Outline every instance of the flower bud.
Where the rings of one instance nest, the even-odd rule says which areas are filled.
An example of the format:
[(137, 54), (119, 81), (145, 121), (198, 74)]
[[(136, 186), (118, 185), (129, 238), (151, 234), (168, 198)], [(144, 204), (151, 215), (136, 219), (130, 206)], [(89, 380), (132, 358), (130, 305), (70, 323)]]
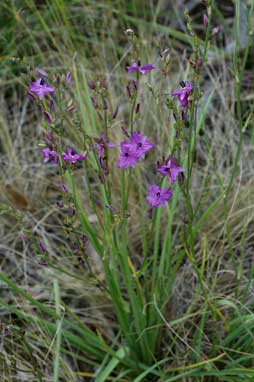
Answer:
[(66, 185), (62, 183), (60, 185), (61, 190), (65, 193), (68, 193), (68, 189)]
[(207, 15), (205, 13), (203, 16), (203, 24), (205, 27), (206, 29), (208, 26), (209, 20)]
[(45, 244), (41, 241), (38, 241), (38, 245), (40, 250), (42, 253), (46, 253), (47, 251)]
[(131, 94), (129, 86), (126, 86), (126, 89), (128, 97), (131, 98)]
[(36, 98), (35, 97), (32, 93), (28, 92), (27, 94), (27, 98), (28, 97), (30, 101), (34, 102)]
[(138, 88), (138, 84), (137, 81), (133, 80), (132, 82), (133, 86), (133, 87), (137, 92)]
[(102, 82), (101, 80), (101, 87), (105, 89), (109, 88), (108, 87), (108, 83), (106, 79), (105, 78)]
[(53, 134), (51, 132), (47, 132), (46, 136), (45, 137), (45, 141), (47, 144), (47, 145), (51, 146), (52, 144)]
[(59, 209), (61, 209), (65, 206), (64, 205), (62, 201), (57, 201), (57, 203), (56, 203)]
[(96, 87), (96, 85), (94, 81), (90, 80), (88, 82), (88, 87), (92, 90), (94, 90)]
[(84, 245), (85, 244), (88, 242), (88, 237), (84, 234), (80, 237), (80, 239)]
[(118, 104), (117, 106), (114, 113), (112, 117), (112, 119), (115, 119), (117, 117), (119, 109), (119, 108)]
[(202, 57), (198, 57), (196, 64), (197, 68), (200, 68), (202, 66), (203, 62)]
[(53, 100), (51, 99), (49, 103), (49, 107), (51, 112), (55, 112), (55, 105)]
[(71, 72), (67, 72), (65, 81), (67, 85), (70, 85), (72, 81), (72, 76)]
[(53, 120), (49, 112), (45, 111), (44, 114), (45, 118), (49, 124), (52, 124)]
[(93, 97), (91, 97), (91, 100), (94, 107), (96, 110), (98, 107), (98, 105), (95, 98)]

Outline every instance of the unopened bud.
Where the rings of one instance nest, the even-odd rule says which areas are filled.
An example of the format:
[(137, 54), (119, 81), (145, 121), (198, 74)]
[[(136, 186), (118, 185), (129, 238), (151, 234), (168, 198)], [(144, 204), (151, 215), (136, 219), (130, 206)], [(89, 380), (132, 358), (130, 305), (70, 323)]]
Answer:
[(108, 105), (106, 101), (104, 99), (103, 104), (103, 108), (104, 110), (108, 110)]
[(126, 129), (122, 126), (121, 125), (121, 130), (123, 134), (124, 135), (129, 138), (129, 135)]
[(209, 20), (207, 15), (205, 13), (203, 16), (203, 23), (206, 29), (208, 26)]
[(75, 106), (73, 105), (71, 105), (71, 106), (67, 108), (68, 113), (69, 112), (73, 112), (75, 110)]
[(170, 50), (171, 49), (167, 48), (161, 53), (160, 54), (160, 55), (162, 59), (165, 63), (167, 65), (169, 64), (170, 60)]
[(118, 104), (117, 106), (114, 113), (112, 117), (112, 119), (115, 119), (117, 117), (119, 109), (119, 108)]
[(45, 244), (41, 241), (38, 241), (39, 248), (42, 253), (46, 253), (47, 251)]
[(27, 98), (28, 97), (30, 101), (34, 102), (36, 98), (35, 97), (32, 93), (28, 92), (27, 94)]
[(71, 72), (67, 72), (65, 81), (67, 85), (70, 85), (72, 81), (72, 76)]
[(105, 89), (109, 88), (108, 87), (108, 83), (106, 79), (105, 78), (102, 82), (101, 80), (101, 87)]
[(96, 85), (94, 81), (90, 80), (88, 82), (88, 87), (92, 90), (94, 90), (96, 87)]
[(133, 86), (133, 87), (137, 92), (138, 88), (138, 84), (137, 81), (133, 80), (132, 82)]
[(84, 234), (80, 237), (80, 239), (84, 245), (85, 244), (88, 242), (88, 237)]
[(49, 112), (45, 111), (44, 114), (45, 118), (49, 124), (52, 124), (53, 120)]
[(94, 107), (96, 110), (98, 107), (98, 105), (94, 97), (91, 97), (91, 100)]
[(197, 68), (200, 68), (202, 66), (203, 62), (202, 57), (198, 57), (196, 64)]
[(126, 89), (128, 97), (131, 98), (131, 94), (129, 86), (126, 86)]
[(49, 103), (49, 107), (51, 112), (55, 112), (55, 105), (53, 100), (51, 99)]

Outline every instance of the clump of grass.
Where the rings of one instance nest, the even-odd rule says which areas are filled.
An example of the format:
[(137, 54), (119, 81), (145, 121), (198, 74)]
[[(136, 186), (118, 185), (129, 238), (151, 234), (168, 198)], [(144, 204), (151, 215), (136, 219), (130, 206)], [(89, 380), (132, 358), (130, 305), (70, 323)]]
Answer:
[[(6, 59), (13, 64), (4, 69), (5, 99), (0, 100), (4, 111), (1, 120), (2, 160), (6, 179), (1, 179), (3, 228), (2, 234), (1, 312), (3, 329), (1, 367), (4, 380), (51, 380), (140, 381), (148, 379), (168, 382), (176, 380), (247, 381), (253, 379), (252, 287), (253, 267), (251, 262), (253, 213), (251, 172), (252, 164), (245, 158), (252, 155), (252, 106), (245, 100), (242, 85), (250, 55), (250, 42), (242, 44), (240, 19), (245, 15), (250, 20), (254, 6), (244, 9), (238, 0), (235, 6), (235, 25), (226, 22), (222, 11), (214, 1), (209, 2), (208, 9), (200, 8), (201, 14), (208, 12), (209, 20), (207, 32), (198, 19), (186, 15), (185, 33), (177, 31), (177, 21), (173, 21), (171, 28), (161, 24), (163, 3), (142, 14), (134, 2), (120, 5), (87, 3), (82, 6), (54, 0), (47, 8), (27, 0), (22, 8), (2, 6), (9, 18), (5, 31), (7, 39), (13, 41), (6, 53)], [(90, 150), (103, 130), (115, 144), (124, 139), (120, 127), (129, 132), (140, 128), (157, 146), (149, 152), (147, 159), (134, 170), (117, 169), (117, 148), (107, 148), (106, 167), (101, 168), (96, 151)], [(178, 157), (179, 165), (185, 168), (185, 181), (174, 186), (172, 200), (165, 209), (154, 209), (150, 220), (146, 198), (149, 183), (154, 183), (156, 178), (156, 160), (171, 153)], [(55, 120), (50, 125), (41, 113), (47, 105), (44, 101), (36, 107), (14, 90), (17, 82), (26, 90), (31, 68), (42, 67), (59, 78), (52, 86), (57, 87), (58, 113), (50, 112)], [(188, 111), (183, 119), (179, 105), (168, 96), (180, 82), (191, 78), (195, 86), (190, 98)], [(38, 145), (44, 142), (45, 130), (61, 141), (55, 146), (58, 154), (58, 166), (42, 165)], [(124, 66), (138, 60), (155, 64), (157, 70), (142, 78), (138, 76), (138, 97), (132, 84), (133, 77), (126, 77)], [(234, 27), (233, 59), (229, 50), (220, 48), (221, 40), (209, 40), (217, 15), (229, 34)], [(79, 165), (63, 165), (61, 152), (71, 145), (89, 158)], [(129, 40), (126, 34), (117, 32), (119, 27), (123, 30), (131, 27), (139, 32)], [(64, 76), (69, 70), (73, 74), (72, 87), (66, 86)], [(15, 27), (30, 37), (27, 41), (13, 34)], [(161, 58), (147, 41), (159, 43)], [(98, 28), (99, 15), (103, 9), (104, 28)], [(89, 90), (89, 80), (95, 81), (97, 92)], [(170, 34), (172, 47), (165, 51), (168, 43), (164, 34)], [(67, 194), (58, 187), (63, 181), (69, 189)], [(64, 106), (76, 109), (75, 115), (65, 111)], [(126, 85), (131, 87), (132, 99), (126, 95)], [(100, 109), (94, 109), (91, 96), (96, 99)], [(200, 53), (203, 61), (201, 69), (196, 64)], [(85, 27), (81, 10), (88, 15)], [(135, 113), (137, 102), (141, 104), (139, 113)], [(118, 105), (119, 109), (116, 119), (112, 117)], [(112, 28), (108, 28), (108, 20), (113, 20)], [(109, 168), (111, 174), (102, 171)]]

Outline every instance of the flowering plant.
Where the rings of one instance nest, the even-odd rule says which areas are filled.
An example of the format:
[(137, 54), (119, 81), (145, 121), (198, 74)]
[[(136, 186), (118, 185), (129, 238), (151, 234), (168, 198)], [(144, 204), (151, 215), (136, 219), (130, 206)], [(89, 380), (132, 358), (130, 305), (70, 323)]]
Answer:
[[(88, 80), (75, 63), (67, 73), (48, 74), (42, 69), (36, 69), (36, 79), (32, 79), (28, 87), (28, 95), (31, 101), (38, 104), (44, 116), (44, 141), (39, 145), (45, 166), (50, 166), (58, 178), (58, 187), (61, 197), (56, 206), (65, 214), (72, 237), (72, 256), (79, 257), (79, 263), (87, 267), (89, 274), (106, 293), (111, 302), (118, 325), (121, 341), (119, 348), (113, 355), (119, 362), (120, 368), (126, 365), (132, 369), (134, 375), (141, 375), (144, 365), (151, 367), (160, 351), (164, 321), (175, 275), (186, 253), (194, 267), (195, 215), (191, 192), (191, 183), (197, 134), (196, 120), (198, 103), (201, 96), (199, 85), (199, 74), (205, 58), (198, 46), (194, 52), (193, 72), (189, 74), (189, 81), (180, 81), (179, 88), (172, 81), (162, 94), (153, 83), (168, 71), (168, 60), (141, 65), (135, 39), (132, 34), (131, 65), (122, 66), (125, 84), (123, 90), (126, 109), (112, 98), (113, 81), (101, 75)], [(149, 88), (154, 103), (165, 109), (173, 122), (164, 136), (149, 129), (142, 117), (142, 104), (144, 97), (148, 97)], [(85, 325), (85, 332), (87, 336), (86, 353), (92, 348), (101, 361), (110, 349), (104, 337)], [(172, 259), (172, 241), (174, 217), (179, 204), (183, 222), (179, 235), (180, 249), (176, 263)], [(103, 277), (92, 270), (92, 252), (99, 258)], [(47, 265), (47, 246), (39, 239), (38, 249), (43, 260)], [(140, 237), (140, 246), (136, 248), (129, 239), (135, 229)], [(84, 93), (73, 91), (73, 86), (79, 89), (80, 81), (84, 81)], [(133, 217), (138, 209), (139, 225), (133, 225)], [(84, 187), (81, 191), (78, 186), (80, 177), (84, 178)], [(133, 194), (136, 200), (133, 204)]]

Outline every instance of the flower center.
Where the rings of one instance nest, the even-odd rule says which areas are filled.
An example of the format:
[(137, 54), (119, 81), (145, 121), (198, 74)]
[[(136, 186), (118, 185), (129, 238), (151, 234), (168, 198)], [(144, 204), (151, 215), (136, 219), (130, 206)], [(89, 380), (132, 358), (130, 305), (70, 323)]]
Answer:
[(142, 147), (142, 143), (140, 141), (137, 145), (138, 147)]
[(126, 156), (124, 157), (128, 157), (129, 155), (130, 154), (126, 152), (124, 155)]
[(157, 192), (156, 195), (158, 197), (160, 197), (160, 192)]
[(40, 80), (40, 84), (41, 86), (45, 84), (45, 80), (43, 78)]

